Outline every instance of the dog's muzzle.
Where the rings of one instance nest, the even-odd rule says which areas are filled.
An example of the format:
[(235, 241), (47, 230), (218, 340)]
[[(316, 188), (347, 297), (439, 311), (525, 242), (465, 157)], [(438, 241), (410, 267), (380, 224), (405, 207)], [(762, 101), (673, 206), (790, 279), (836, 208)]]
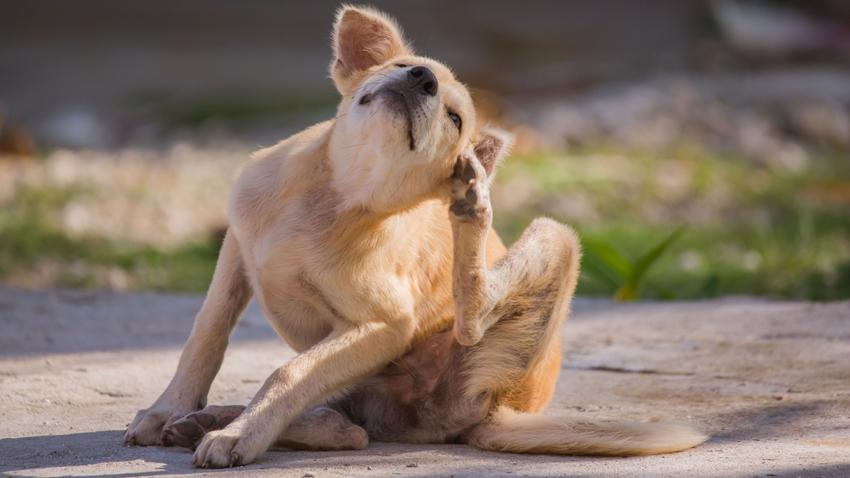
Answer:
[(404, 116), (407, 122), (407, 132), (410, 151), (415, 149), (414, 127), (415, 117), (420, 121), (428, 115), (423, 115), (423, 103), (435, 97), (439, 88), (437, 78), (431, 70), (423, 66), (409, 67), (404, 75), (386, 82), (375, 92), (363, 95), (358, 103), (362, 105), (369, 104), (375, 97), (381, 97), (388, 108), (392, 111)]

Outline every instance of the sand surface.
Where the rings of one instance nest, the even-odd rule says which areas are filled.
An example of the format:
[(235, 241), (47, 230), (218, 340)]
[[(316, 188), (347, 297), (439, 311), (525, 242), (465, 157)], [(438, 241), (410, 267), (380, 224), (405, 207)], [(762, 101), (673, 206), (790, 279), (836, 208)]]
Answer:
[[(547, 411), (587, 418), (671, 419), (691, 422), (713, 435), (709, 443), (678, 455), (632, 458), (599, 458), (513, 455), (484, 452), (460, 445), (429, 446), (377, 443), (357, 452), (269, 452), (257, 463), (243, 468), (217, 471), (193, 469), (187, 449), (122, 447), (122, 432), (137, 409), (148, 406), (163, 389), (172, 373), (201, 296), (63, 291), (31, 292), (0, 287), (0, 472), (4, 476), (170, 476), (187, 474), (314, 477), (347, 476), (707, 476), (850, 477), (850, 302), (827, 303), (771, 302), (740, 298), (698, 302), (618, 304), (578, 299), (573, 316), (563, 330), (566, 354), (556, 397)], [(209, 403), (246, 403), (267, 375), (294, 354), (272, 332), (254, 305), (236, 330), (224, 366), (209, 396)]]

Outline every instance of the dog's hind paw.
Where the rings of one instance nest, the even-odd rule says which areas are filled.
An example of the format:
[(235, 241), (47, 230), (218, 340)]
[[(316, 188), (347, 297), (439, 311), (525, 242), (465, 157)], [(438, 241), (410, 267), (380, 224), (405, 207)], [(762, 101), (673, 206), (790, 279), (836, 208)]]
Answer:
[(205, 435), (209, 432), (222, 429), (238, 417), (245, 407), (237, 405), (231, 406), (209, 406), (199, 411), (191, 413), (175, 421), (163, 429), (161, 439), (162, 444), (166, 446), (177, 446), (194, 450)]
[(125, 432), (124, 437), (124, 446), (139, 446), (162, 445), (161, 437), (163, 428), (176, 420), (197, 409), (183, 406), (155, 405), (148, 409), (140, 410)]

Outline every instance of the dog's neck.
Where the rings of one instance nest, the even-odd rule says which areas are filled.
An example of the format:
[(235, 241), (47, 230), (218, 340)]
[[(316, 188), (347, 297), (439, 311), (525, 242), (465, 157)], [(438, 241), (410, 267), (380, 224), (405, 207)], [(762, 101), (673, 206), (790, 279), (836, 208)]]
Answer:
[(381, 152), (367, 146), (357, 148), (335, 147), (333, 135), (330, 136), (327, 151), (327, 159), (330, 172), (330, 185), (338, 194), (341, 200), (340, 212), (356, 211), (367, 220), (381, 221), (395, 214), (401, 214), (429, 200), (448, 195), (449, 179), (449, 171), (437, 171), (433, 164), (405, 164), (392, 158), (381, 157)]
[(325, 238), (324, 245), (326, 253), (332, 255), (339, 253), (349, 257), (365, 256), (377, 250), (398, 248), (413, 240), (421, 239), (411, 236), (411, 231), (430, 229), (422, 222), (428, 222), (434, 215), (421, 213), (434, 201), (422, 200), (403, 209), (397, 207), (391, 211), (379, 211), (359, 206), (347, 206), (344, 202), (338, 205), (333, 223), (322, 234)]

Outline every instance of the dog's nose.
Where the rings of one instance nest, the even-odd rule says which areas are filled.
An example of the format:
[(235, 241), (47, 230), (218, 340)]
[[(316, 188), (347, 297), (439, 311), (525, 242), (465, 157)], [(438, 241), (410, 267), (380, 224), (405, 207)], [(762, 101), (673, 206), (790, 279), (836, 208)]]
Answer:
[(422, 66), (418, 66), (411, 68), (408, 72), (408, 79), (411, 89), (429, 96), (436, 96), (438, 89), (438, 83), (436, 77), (432, 71), (426, 67)]

